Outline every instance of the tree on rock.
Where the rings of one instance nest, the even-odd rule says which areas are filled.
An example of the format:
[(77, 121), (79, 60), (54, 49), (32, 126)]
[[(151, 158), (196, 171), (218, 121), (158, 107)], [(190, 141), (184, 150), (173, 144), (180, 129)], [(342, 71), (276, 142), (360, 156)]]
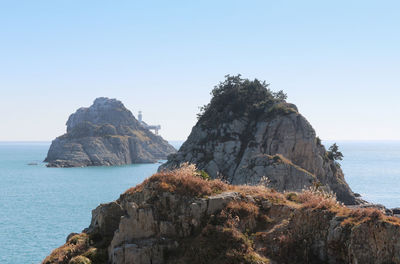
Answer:
[(330, 146), (329, 150), (327, 152), (329, 159), (334, 160), (341, 160), (343, 159), (343, 155), (339, 150), (339, 148), (337, 144), (335, 143), (331, 146)]

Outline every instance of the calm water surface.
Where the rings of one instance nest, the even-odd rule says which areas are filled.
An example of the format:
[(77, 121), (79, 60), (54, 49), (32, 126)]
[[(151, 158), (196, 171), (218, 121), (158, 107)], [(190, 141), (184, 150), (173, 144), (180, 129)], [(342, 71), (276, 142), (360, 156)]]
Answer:
[[(63, 244), (67, 235), (72, 232), (79, 232), (90, 224), (91, 212), (98, 204), (107, 202), (117, 199), (121, 193), (130, 187), (142, 182), (146, 178), (155, 172), (160, 164), (147, 164), (116, 167), (64, 168), (46, 168), (42, 161), (46, 155), (50, 143), (0, 143), (0, 264), (15, 264), (38, 263), (55, 248)], [(363, 195), (365, 199), (391, 207), (400, 206), (400, 142), (338, 142), (339, 146), (345, 157), (341, 163), (347, 181), (353, 190)], [(31, 162), (37, 162), (38, 166), (27, 166)], [(181, 142), (172, 142), (178, 147)], [(329, 145), (333, 142), (323, 142)]]

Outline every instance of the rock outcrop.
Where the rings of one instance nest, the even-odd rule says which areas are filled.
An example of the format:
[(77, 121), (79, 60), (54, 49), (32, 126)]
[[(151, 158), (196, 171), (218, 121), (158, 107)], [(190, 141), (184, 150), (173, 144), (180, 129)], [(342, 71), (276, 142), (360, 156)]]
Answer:
[(176, 154), (169, 155), (167, 163), (161, 166), (159, 170), (174, 169), (186, 162), (193, 163), (200, 169), (205, 171), (213, 178), (220, 178), (232, 184), (248, 184), (255, 185), (267, 179), (269, 186), (279, 191), (299, 191), (308, 187), (317, 185), (328, 191), (333, 191), (337, 196), (338, 200), (347, 204), (355, 204), (360, 203), (347, 184), (339, 164), (331, 158), (329, 154), (321, 143), (310, 123), (300, 114), (296, 106), (285, 101), (286, 95), (281, 92), (275, 93), (271, 92), (266, 84), (257, 80), (251, 81), (242, 79), (238, 76), (229, 77), (212, 91), (213, 97), (210, 103), (203, 108), (203, 112), (188, 138)]
[(49, 167), (68, 167), (120, 165), (136, 163), (150, 163), (162, 159), (166, 159), (167, 155), (175, 152), (175, 149), (166, 141), (159, 136), (154, 134), (140, 124), (128, 109), (118, 100), (105, 98), (97, 98), (91, 107), (85, 108), (81, 108), (71, 115), (66, 123), (67, 127), (67, 133), (55, 139), (51, 144), (46, 160)]
[(43, 262), (44, 264), (57, 263), (105, 263), (122, 264), (129, 263), (140, 264), (187, 263), (227, 264), (234, 263), (258, 264), (265, 263), (324, 263), (337, 264), (356, 263), (371, 264), (400, 263), (400, 218), (387, 216), (377, 208), (351, 209), (337, 202), (335, 197), (320, 191), (310, 191), (280, 193), (262, 186), (239, 186), (229, 185), (219, 180), (204, 180), (194, 166), (186, 166), (178, 170), (155, 174), (143, 183), (127, 191), (115, 202), (101, 205), (94, 211), (90, 227), (82, 233), (69, 236), (66, 244), (52, 252)]

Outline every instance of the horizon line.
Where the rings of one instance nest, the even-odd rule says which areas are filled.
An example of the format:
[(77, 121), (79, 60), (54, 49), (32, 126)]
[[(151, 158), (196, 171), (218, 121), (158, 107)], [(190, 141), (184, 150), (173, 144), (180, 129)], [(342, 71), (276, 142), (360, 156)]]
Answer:
[[(386, 141), (400, 141), (400, 139), (320, 139), (323, 141), (356, 141), (360, 142), (367, 141), (381, 141), (379, 142)], [(0, 140), (0, 143), (50, 143), (54, 140)], [(187, 141), (184, 139), (164, 139), (169, 142), (178, 141)]]

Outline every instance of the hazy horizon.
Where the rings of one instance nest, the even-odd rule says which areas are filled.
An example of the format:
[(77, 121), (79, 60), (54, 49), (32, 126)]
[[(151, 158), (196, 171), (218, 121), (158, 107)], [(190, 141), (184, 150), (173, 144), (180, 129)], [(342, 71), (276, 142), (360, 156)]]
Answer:
[(288, 102), (295, 103), (301, 113), (311, 123), (319, 137), (326, 140), (400, 140), (400, 109), (397, 105), (399, 98), (400, 38), (398, 13), (400, 1), (337, 1), (330, 3), (318, 1), (287, 1), (283, 3), (274, 1), (203, 1), (199, 2), (175, 1), (130, 2), (86, 1), (43, 1), (23, 1), (2, 3), (0, 11), (1, 54), (0, 73), (0, 141), (50, 141), (65, 133), (67, 117), (79, 108), (90, 106), (95, 98), (103, 96), (120, 99), (135, 116), (142, 109), (145, 122), (162, 125), (160, 135), (169, 140), (185, 140), (195, 123), (199, 107), (209, 102), (211, 89), (228, 74), (242, 74), (243, 78), (266, 80), (273, 91), (284, 90), (288, 95)]

